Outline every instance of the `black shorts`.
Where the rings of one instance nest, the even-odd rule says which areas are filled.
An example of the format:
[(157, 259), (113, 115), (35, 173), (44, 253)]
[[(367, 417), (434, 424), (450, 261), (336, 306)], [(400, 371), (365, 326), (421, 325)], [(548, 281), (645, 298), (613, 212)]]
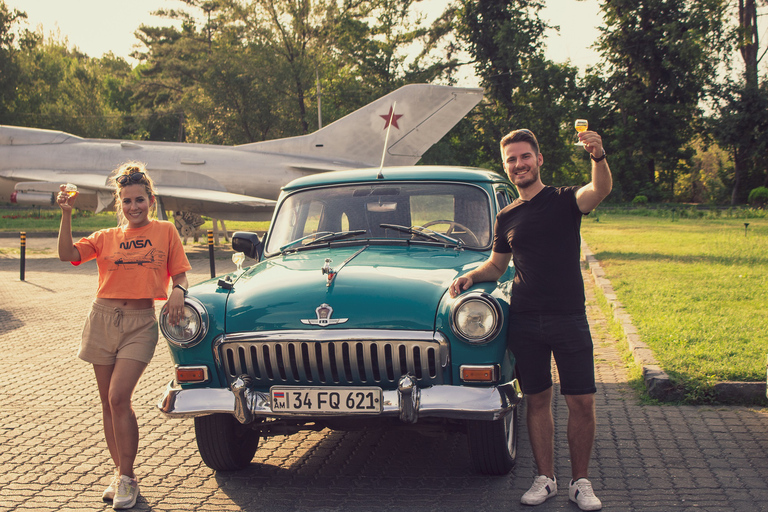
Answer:
[(551, 374), (551, 358), (554, 354), (561, 385), (561, 395), (582, 395), (596, 392), (594, 369), (593, 344), (587, 320), (586, 313), (549, 315), (520, 313), (510, 315), (508, 338), (508, 344), (516, 360), (518, 375), (523, 392), (527, 394), (535, 394), (545, 391), (553, 385)]

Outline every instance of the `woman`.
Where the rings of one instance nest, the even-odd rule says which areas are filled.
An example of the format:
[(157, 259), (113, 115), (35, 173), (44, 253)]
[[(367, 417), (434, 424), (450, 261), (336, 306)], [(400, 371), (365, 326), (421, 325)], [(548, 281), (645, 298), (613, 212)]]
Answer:
[[(112, 500), (114, 510), (134, 507), (139, 492), (134, 463), (138, 449), (139, 436), (137, 420), (131, 402), (135, 387), (153, 355), (158, 338), (158, 329), (153, 301), (167, 299), (170, 323), (177, 324), (182, 317), (187, 285), (186, 272), (191, 269), (173, 223), (156, 220), (156, 198), (153, 183), (142, 164), (130, 162), (119, 167), (114, 174), (116, 208), (119, 224), (116, 228), (103, 229), (73, 244), (71, 225), (72, 210), (78, 194), (68, 195), (63, 184), (56, 199), (62, 211), (58, 243), (59, 259), (77, 264), (96, 258), (99, 274), (97, 294), (84, 328), (83, 337), (78, 356), (93, 365), (102, 406), (104, 432), (110, 455), (116, 466), (112, 482), (102, 495), (105, 500)], [(168, 291), (170, 280), (172, 284), (170, 297)]]

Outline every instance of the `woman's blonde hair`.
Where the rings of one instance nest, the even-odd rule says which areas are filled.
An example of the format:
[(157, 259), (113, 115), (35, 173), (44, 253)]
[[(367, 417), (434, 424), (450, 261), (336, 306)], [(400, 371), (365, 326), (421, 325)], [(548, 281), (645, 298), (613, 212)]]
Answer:
[[(120, 194), (123, 187), (131, 185), (143, 185), (149, 199), (156, 198), (156, 193), (154, 188), (154, 184), (147, 172), (145, 164), (139, 162), (131, 161), (123, 164), (112, 172), (107, 183), (114, 186), (115, 205), (118, 223), (119, 226), (127, 225), (128, 222), (123, 215), (121, 207), (118, 207), (122, 199)], [(122, 184), (117, 180), (122, 176), (129, 176), (138, 173), (144, 174), (137, 181), (130, 181), (126, 184)], [(155, 199), (149, 210), (149, 218), (157, 218), (157, 202)]]

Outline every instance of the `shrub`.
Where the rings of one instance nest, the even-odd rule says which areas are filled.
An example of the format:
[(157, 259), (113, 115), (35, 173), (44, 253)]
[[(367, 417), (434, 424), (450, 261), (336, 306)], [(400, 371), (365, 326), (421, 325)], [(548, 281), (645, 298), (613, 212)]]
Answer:
[(768, 188), (764, 187), (758, 187), (752, 190), (751, 190), (748, 196), (748, 202), (751, 206), (755, 207), (764, 208), (768, 205)]
[(638, 195), (632, 200), (632, 204), (640, 206), (645, 205), (649, 202), (647, 196), (642, 195)]

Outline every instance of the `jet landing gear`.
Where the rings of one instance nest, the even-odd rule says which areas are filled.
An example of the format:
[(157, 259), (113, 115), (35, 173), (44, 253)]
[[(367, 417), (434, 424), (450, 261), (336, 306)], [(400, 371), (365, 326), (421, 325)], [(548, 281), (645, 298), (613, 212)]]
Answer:
[(174, 213), (175, 225), (185, 244), (188, 237), (193, 236), (196, 238), (196, 234), (197, 228), (205, 223), (201, 215), (190, 212), (182, 212), (178, 211)]
[[(186, 244), (188, 238), (192, 236), (196, 243), (200, 234), (204, 234), (199, 229), (205, 222), (201, 215), (192, 212), (182, 211), (174, 212), (175, 225), (181, 237), (184, 244)], [(223, 220), (212, 218), (215, 244), (219, 245), (219, 235), (223, 234), (225, 241), (229, 241), (226, 227)]]

